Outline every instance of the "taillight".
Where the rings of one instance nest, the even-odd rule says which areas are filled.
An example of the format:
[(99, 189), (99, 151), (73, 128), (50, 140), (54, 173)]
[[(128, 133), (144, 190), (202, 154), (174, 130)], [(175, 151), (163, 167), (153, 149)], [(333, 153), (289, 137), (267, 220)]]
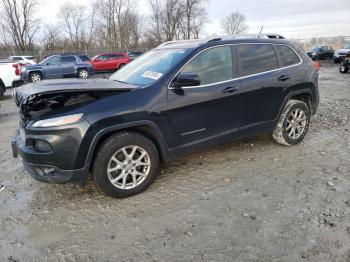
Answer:
[(20, 75), (20, 65), (18, 64), (14, 64), (11, 66), (15, 68), (15, 73), (17, 76)]
[(313, 62), (313, 65), (316, 71), (319, 71), (320, 67), (320, 63), (317, 61), (318, 62)]

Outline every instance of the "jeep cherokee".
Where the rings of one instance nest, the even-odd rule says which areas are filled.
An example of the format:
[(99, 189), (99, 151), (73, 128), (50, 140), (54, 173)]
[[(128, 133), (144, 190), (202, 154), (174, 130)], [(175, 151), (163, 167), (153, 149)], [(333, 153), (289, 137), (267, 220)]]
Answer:
[(216, 145), (259, 134), (271, 134), (278, 143), (285, 145), (295, 145), (302, 141), (308, 130), (311, 116), (315, 113), (319, 103), (318, 82), (318, 73), (312, 61), (298, 45), (283, 39), (257, 38), (237, 38), (228, 36), (209, 40), (174, 41), (165, 43), (144, 54), (115, 73), (109, 79), (73, 80), (52, 80), (17, 88), (14, 92), (14, 98), (20, 109), (20, 127), (12, 139), (13, 156), (20, 155), (27, 171), (37, 180), (54, 183), (74, 182), (83, 185), (89, 172), (105, 194), (115, 197), (127, 197), (141, 192), (149, 186), (159, 173), (161, 163), (167, 162), (200, 148)]

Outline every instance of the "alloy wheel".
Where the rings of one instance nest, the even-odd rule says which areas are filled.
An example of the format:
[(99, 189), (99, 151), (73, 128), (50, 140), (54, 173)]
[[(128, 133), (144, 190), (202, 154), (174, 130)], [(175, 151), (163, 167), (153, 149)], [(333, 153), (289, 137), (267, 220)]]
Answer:
[(89, 78), (88, 77), (88, 72), (85, 70), (81, 70), (79, 73), (79, 77), (83, 79)]
[(41, 76), (38, 74), (32, 74), (31, 77), (31, 81), (33, 82), (37, 82), (41, 81)]
[(307, 118), (305, 113), (302, 109), (298, 108), (297, 108), (293, 110), (292, 110), (288, 116), (287, 118), (286, 125), (286, 133), (289, 138), (294, 140), (299, 138), (303, 133), (307, 125)]
[(138, 186), (143, 183), (149, 173), (151, 164), (150, 157), (148, 153), (143, 148), (134, 145), (130, 145), (122, 148), (117, 151), (110, 159), (108, 164), (107, 169), (108, 178), (111, 184), (120, 189), (132, 189)]

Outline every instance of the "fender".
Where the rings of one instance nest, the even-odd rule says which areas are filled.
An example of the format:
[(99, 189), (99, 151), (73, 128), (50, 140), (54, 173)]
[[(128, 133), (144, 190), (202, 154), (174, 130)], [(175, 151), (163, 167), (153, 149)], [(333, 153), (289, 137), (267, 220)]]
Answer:
[(95, 150), (98, 143), (103, 136), (110, 133), (120, 130), (124, 130), (130, 128), (134, 128), (144, 126), (150, 127), (156, 136), (160, 151), (161, 158), (164, 162), (168, 162), (171, 157), (171, 154), (168, 148), (163, 135), (159, 127), (153, 122), (149, 120), (141, 120), (139, 121), (135, 121), (123, 124), (116, 125), (104, 128), (97, 132), (92, 141), (88, 151), (87, 157), (85, 163), (84, 169), (87, 173), (90, 167)]

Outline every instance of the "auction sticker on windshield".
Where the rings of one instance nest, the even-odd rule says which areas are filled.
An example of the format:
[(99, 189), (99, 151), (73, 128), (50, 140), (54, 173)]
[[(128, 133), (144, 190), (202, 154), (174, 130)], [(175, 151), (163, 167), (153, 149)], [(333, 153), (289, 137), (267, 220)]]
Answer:
[(149, 71), (145, 71), (142, 76), (143, 77), (150, 78), (156, 80), (157, 80), (164, 74), (157, 72)]

